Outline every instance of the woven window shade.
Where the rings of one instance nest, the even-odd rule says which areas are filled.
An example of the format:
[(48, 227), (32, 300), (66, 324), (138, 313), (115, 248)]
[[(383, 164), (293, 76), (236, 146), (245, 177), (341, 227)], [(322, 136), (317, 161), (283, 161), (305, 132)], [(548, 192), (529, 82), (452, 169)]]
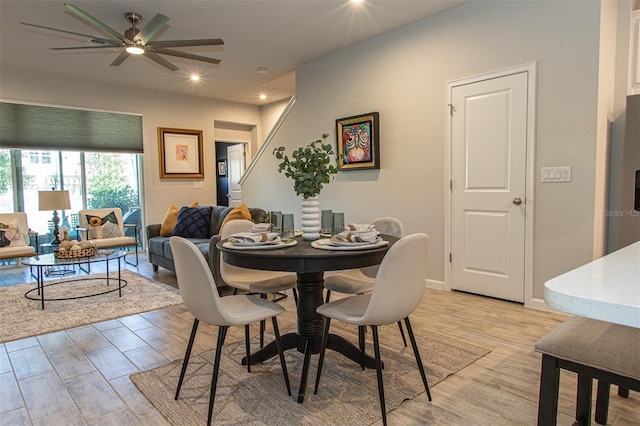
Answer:
[(0, 147), (37, 150), (63, 150), (138, 153), (143, 153), (142, 128), (142, 116), (135, 115), (54, 107), (4, 102), (0, 102)]

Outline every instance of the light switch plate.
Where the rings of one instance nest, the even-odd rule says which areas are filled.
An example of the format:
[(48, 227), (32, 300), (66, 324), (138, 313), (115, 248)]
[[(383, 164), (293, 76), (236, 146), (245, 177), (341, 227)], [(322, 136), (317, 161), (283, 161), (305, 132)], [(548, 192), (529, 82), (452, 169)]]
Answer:
[(571, 166), (558, 166), (554, 167), (541, 167), (541, 182), (550, 183), (571, 182)]
[(203, 182), (201, 181), (195, 181), (197, 182), (193, 182), (193, 188), (196, 189), (202, 189), (203, 187)]

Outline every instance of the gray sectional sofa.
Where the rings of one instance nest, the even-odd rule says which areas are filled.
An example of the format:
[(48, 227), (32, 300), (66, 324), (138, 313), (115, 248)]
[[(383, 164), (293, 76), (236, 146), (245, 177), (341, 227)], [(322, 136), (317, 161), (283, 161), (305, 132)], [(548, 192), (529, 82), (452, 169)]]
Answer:
[[(147, 250), (150, 263), (153, 265), (153, 270), (157, 271), (159, 266), (175, 272), (174, 262), (169, 241), (170, 236), (160, 236), (161, 224), (151, 224), (146, 227), (147, 245)], [(206, 238), (187, 238), (195, 243), (207, 261), (211, 270), (215, 272), (214, 264), (215, 262), (215, 246), (220, 229), (225, 218), (233, 208), (225, 206), (199, 206), (202, 207), (211, 207), (211, 215), (208, 232)], [(258, 208), (248, 208), (254, 222), (261, 222), (266, 215), (265, 210)]]

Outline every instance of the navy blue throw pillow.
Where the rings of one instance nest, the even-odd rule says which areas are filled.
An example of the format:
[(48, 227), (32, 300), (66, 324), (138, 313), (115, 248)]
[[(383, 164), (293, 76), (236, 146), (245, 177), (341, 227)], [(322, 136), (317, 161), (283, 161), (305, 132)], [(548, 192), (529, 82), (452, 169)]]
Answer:
[(180, 209), (177, 220), (177, 223), (173, 231), (173, 236), (180, 236), (186, 238), (199, 238), (201, 239), (208, 238), (208, 234), (211, 216), (212, 208), (211, 206), (203, 207), (187, 207), (185, 206)]

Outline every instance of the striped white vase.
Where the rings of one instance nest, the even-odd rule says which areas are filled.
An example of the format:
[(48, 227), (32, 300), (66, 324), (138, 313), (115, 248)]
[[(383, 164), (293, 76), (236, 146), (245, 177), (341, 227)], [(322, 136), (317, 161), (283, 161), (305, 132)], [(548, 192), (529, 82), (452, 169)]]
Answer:
[(320, 218), (319, 197), (315, 196), (306, 199), (302, 198), (301, 202), (302, 214), (302, 238), (305, 240), (317, 240), (320, 236)]

